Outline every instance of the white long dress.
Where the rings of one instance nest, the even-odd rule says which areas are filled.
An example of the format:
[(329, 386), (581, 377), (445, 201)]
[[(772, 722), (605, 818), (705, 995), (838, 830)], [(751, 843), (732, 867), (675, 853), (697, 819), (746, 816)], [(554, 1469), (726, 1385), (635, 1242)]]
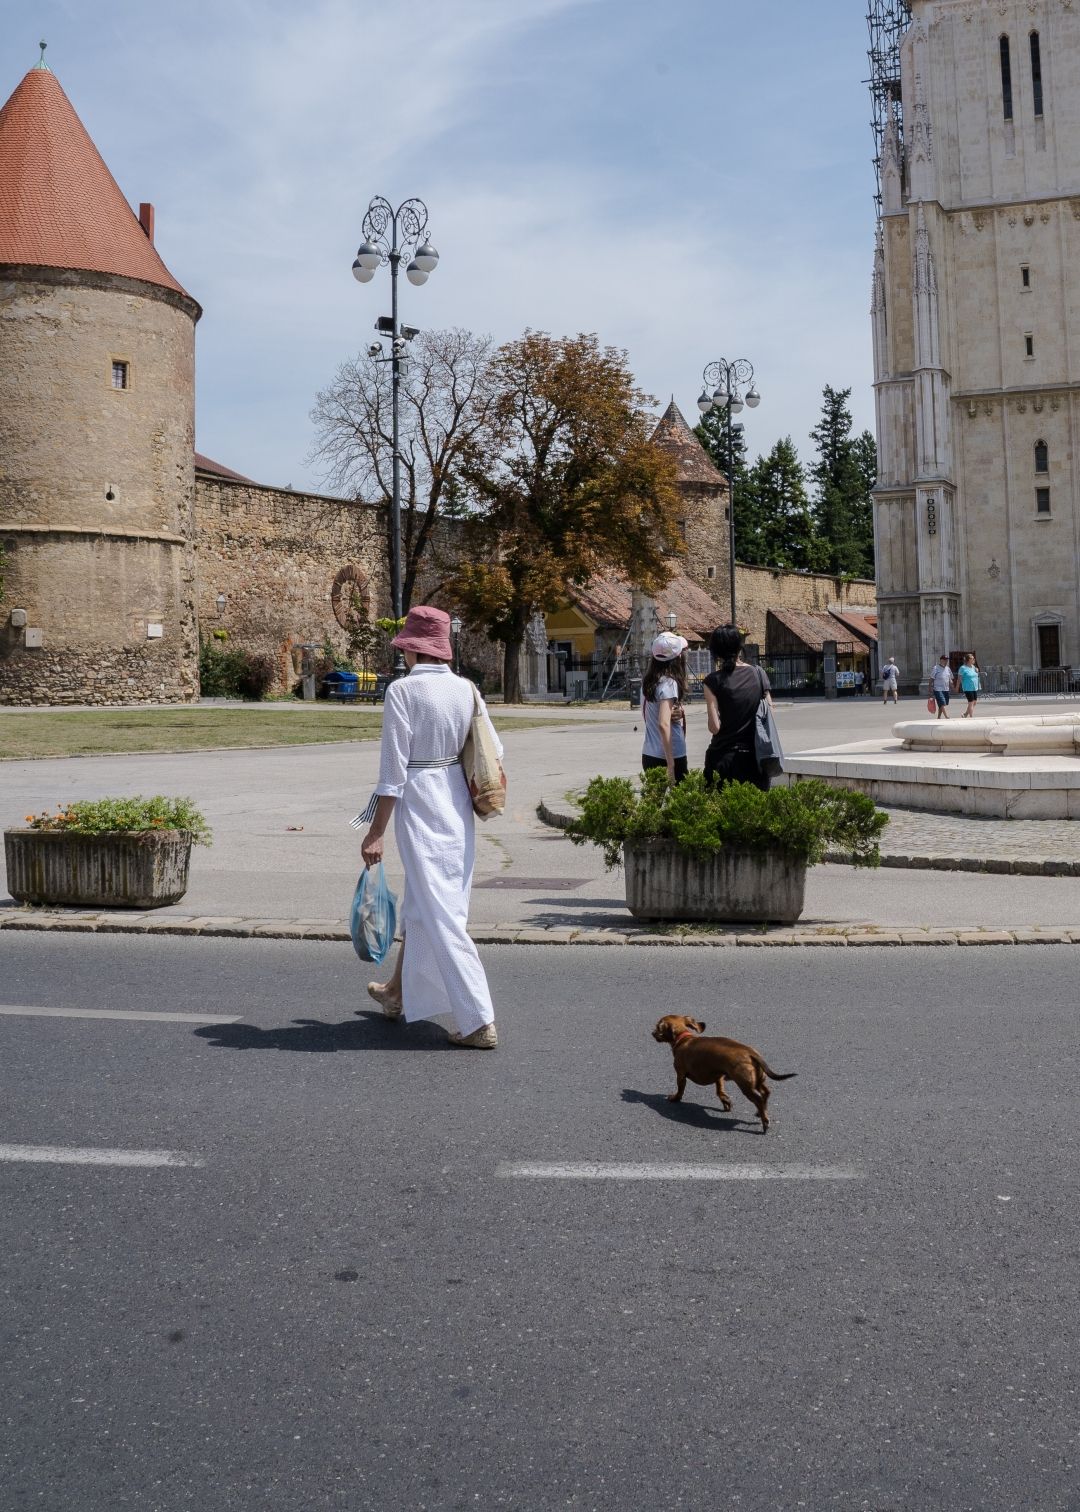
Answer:
[(402, 920), (406, 942), (402, 982), (404, 1017), (408, 1022), (452, 1013), (457, 1031), (466, 1036), (495, 1018), (486, 977), (467, 927), (475, 848), (475, 817), (461, 765), (422, 765), (450, 761), (460, 755), (475, 711), (472, 685), (441, 663), (417, 663), (408, 675), (390, 684), (385, 699), (378, 795), (395, 796), (395, 836), (406, 876)]

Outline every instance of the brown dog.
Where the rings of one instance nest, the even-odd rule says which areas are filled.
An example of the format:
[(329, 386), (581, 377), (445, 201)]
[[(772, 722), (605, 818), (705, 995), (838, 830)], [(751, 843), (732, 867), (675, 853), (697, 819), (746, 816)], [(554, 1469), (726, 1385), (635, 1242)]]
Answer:
[(677, 1102), (682, 1099), (687, 1080), (700, 1085), (715, 1084), (718, 1097), (725, 1112), (730, 1112), (733, 1106), (723, 1086), (728, 1075), (757, 1109), (763, 1133), (768, 1131), (769, 1119), (766, 1107), (770, 1093), (765, 1077), (777, 1080), (792, 1079), (797, 1073), (775, 1073), (752, 1047), (726, 1037), (703, 1037), (705, 1023), (694, 1018), (667, 1014), (658, 1021), (652, 1033), (655, 1040), (672, 1044), (678, 1091), (668, 1096), (668, 1101)]

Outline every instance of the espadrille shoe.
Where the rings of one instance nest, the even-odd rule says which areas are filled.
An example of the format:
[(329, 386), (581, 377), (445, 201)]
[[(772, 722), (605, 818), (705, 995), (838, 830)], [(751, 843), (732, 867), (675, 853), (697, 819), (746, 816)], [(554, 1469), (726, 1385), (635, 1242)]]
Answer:
[(493, 1049), (498, 1046), (498, 1038), (494, 1023), (489, 1023), (482, 1026), (468, 1035), (463, 1036), (455, 1032), (450, 1032), (448, 1036), (450, 1043), (460, 1048)]
[(374, 981), (367, 983), (367, 990), (369, 995), (380, 1007), (385, 1017), (392, 1019), (398, 1019), (402, 1017), (403, 1011), (403, 1003), (400, 995), (392, 991), (389, 983), (383, 984)]

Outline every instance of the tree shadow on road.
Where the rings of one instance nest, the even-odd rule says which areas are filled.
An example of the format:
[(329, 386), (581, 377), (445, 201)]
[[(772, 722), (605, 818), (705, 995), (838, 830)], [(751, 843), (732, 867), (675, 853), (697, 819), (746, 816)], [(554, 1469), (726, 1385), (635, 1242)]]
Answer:
[(623, 1101), (629, 1103), (639, 1103), (647, 1106), (663, 1117), (686, 1126), (727, 1132), (756, 1133), (759, 1128), (756, 1118), (753, 1123), (716, 1111), (695, 1103), (671, 1103), (664, 1094), (645, 1093), (634, 1089), (624, 1088), (621, 1095)]
[(453, 1049), (444, 1030), (427, 1020), (410, 1024), (389, 1020), (378, 1010), (360, 1010), (356, 1016), (339, 1023), (300, 1018), (287, 1025), (263, 1029), (246, 1023), (199, 1027), (193, 1033), (215, 1047), (239, 1050), (270, 1050), (315, 1053), (332, 1053), (340, 1051), (440, 1051)]

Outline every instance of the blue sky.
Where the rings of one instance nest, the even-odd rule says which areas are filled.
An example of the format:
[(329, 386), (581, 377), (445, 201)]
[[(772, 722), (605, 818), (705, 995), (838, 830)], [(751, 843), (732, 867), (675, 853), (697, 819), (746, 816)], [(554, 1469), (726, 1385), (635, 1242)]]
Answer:
[(370, 341), (375, 317), (389, 309), (389, 274), (361, 287), (349, 275), (369, 197), (424, 198), (442, 263), (423, 290), (403, 284), (403, 319), (420, 327), (463, 326), (508, 340), (529, 326), (562, 335), (586, 329), (627, 350), (640, 383), (664, 405), (672, 391), (691, 422), (703, 364), (717, 357), (748, 357), (756, 366), (762, 406), (745, 420), (752, 455), (789, 432), (805, 458), (824, 383), (852, 387), (856, 426), (872, 426), (869, 304), (873, 219), (863, 0), (464, 0), (403, 4), (401, 0), (174, 0), (168, 7), (139, 0), (1, 0), (0, 98), (5, 98), (36, 59), (38, 37), (49, 40), (48, 60), (128, 199), (156, 204), (158, 247), (173, 273), (205, 308), (197, 338), (197, 448), (263, 482), (317, 488), (319, 473), (304, 462), (312, 443), (311, 404), (338, 364)]

